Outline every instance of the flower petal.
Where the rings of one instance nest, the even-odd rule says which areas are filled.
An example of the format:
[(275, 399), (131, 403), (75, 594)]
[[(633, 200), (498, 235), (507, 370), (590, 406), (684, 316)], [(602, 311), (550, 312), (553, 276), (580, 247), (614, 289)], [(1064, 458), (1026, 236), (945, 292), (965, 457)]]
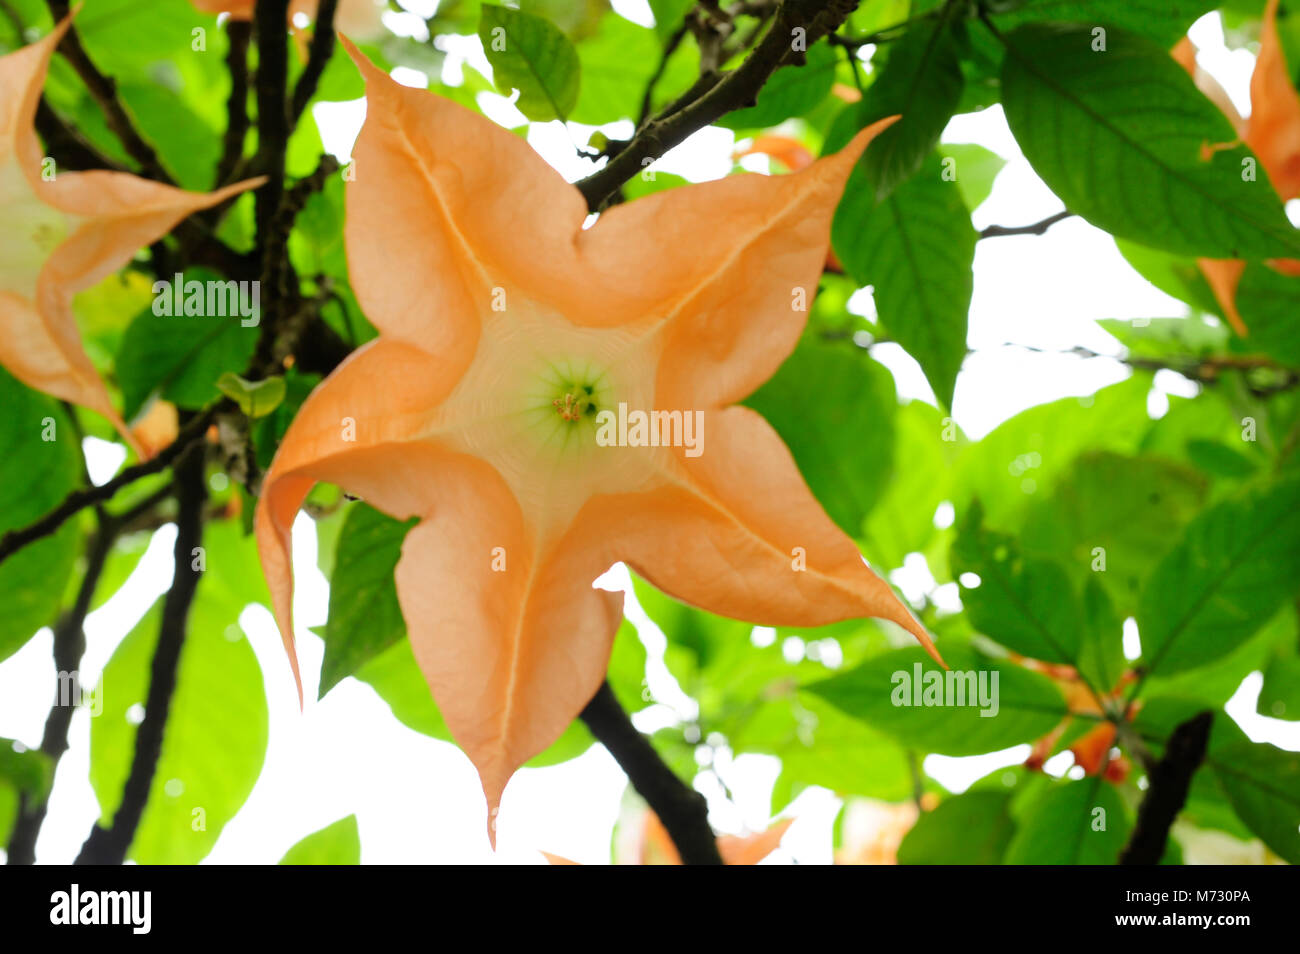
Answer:
[(478, 769), (489, 807), (489, 837), (494, 840), (494, 817), (508, 779), (520, 765), (549, 746), (581, 712), (604, 680), (614, 637), (622, 616), (622, 594), (592, 588), (591, 581), (610, 565), (603, 534), (579, 528), (548, 544), (529, 533), (519, 506), (502, 477), (481, 459), (458, 454), (441, 461), (430, 515), (408, 534), (396, 572), (396, 585), (413, 650), (450, 732)]
[(608, 210), (580, 240), (580, 251), (588, 279), (572, 288), (563, 310), (573, 321), (597, 323), (600, 311), (656, 317), (666, 333), (665, 350), (674, 357), (662, 365), (658, 399), (662, 407), (712, 407), (741, 400), (768, 378), (791, 352), (803, 330), (826, 258), (831, 220), (852, 167), (871, 140), (898, 117), (891, 117), (862, 130), (847, 147), (798, 173), (776, 176), (745, 174), (657, 193)]
[(123, 267), (138, 250), (168, 233), (183, 218), (262, 182), (248, 180), (210, 194), (192, 193), (123, 173), (101, 171), (59, 173), (49, 180), (42, 177), (43, 152), (33, 130), (35, 113), (51, 55), (70, 25), (69, 17), (41, 40), (0, 59), (0, 165), (16, 161), (15, 185), (25, 181), (36, 201), (64, 214), (74, 231), (49, 254), (36, 279), (34, 302), (11, 289), (0, 296), (0, 317), (7, 333), (0, 337), (0, 362), (27, 385), (92, 409), (108, 418), (138, 454), (141, 449), (112, 406), (105, 389), (82, 346), (71, 308), (72, 297)]
[(391, 516), (406, 517), (426, 514), (438, 458), (432, 444), (412, 443), (423, 428), (429, 413), (450, 391), (462, 370), (407, 343), (382, 338), (372, 341), (348, 357), (305, 401), (289, 428), (264, 479), (256, 513), (256, 528), (260, 558), (271, 594), (273, 611), (293, 670), (301, 703), (302, 687), (294, 645), (292, 611), (291, 527), (302, 501), (318, 481), (330, 481), (367, 500)]
[(913, 634), (934, 658), (939, 659), (928, 634), (885, 582), (866, 565), (855, 545), (824, 513), (802, 479), (786, 446), (758, 413), (739, 405), (706, 415), (707, 426), (699, 458), (681, 458), (677, 472), (665, 475), (670, 485), (650, 493), (614, 495), (593, 499), (581, 515), (616, 541), (617, 556), (666, 594), (720, 615), (776, 626), (814, 626), (866, 616), (891, 620)]
[(1257, 155), (1281, 198), (1285, 201), (1300, 196), (1300, 97), (1288, 71), (1277, 28), (1278, 0), (1269, 0), (1264, 13), (1259, 52), (1251, 82), (1251, 115), (1247, 121), (1246, 142)]
[(478, 334), (478, 316), (493, 307), (496, 291), (546, 297), (537, 291), (557, 282), (556, 269), (571, 276), (574, 266), (566, 261), (587, 212), (580, 195), (521, 139), (489, 120), (443, 97), (399, 85), (345, 40), (341, 40), (366, 79), (367, 117), (354, 150), (355, 179), (347, 189), (345, 230), (352, 283), (365, 315), (386, 335), (405, 338), (439, 353), (472, 349)]

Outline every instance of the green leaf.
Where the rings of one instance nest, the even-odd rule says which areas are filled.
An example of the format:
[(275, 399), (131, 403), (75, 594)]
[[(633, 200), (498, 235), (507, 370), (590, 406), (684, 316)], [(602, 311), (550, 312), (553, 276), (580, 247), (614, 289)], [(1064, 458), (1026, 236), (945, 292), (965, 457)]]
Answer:
[(970, 509), (952, 551), (951, 563), (955, 574), (975, 573), (980, 581), (974, 588), (960, 582), (962, 603), (974, 627), (1016, 653), (1046, 662), (1076, 664), (1083, 638), (1079, 602), (1067, 573), (1054, 561), (1023, 556), (1015, 538), (983, 528), (983, 510), (977, 502)]
[(1265, 671), (1263, 684), (1257, 705), (1257, 712), (1265, 716), (1293, 721), (1300, 720), (1300, 657), (1278, 656), (1272, 660)]
[(1263, 264), (1249, 263), (1242, 275), (1237, 290), (1236, 304), (1241, 317), (1249, 332), (1246, 342), (1252, 351), (1262, 350), (1284, 364), (1300, 368), (1300, 277), (1284, 275)]
[(805, 64), (784, 66), (777, 70), (763, 86), (753, 106), (731, 112), (718, 121), (718, 125), (735, 130), (758, 129), (776, 125), (791, 117), (802, 116), (811, 111), (829, 95), (834, 82), (838, 53), (825, 42), (809, 47)]
[[(1209, 314), (1219, 314), (1220, 306), (1194, 257), (1173, 255), (1167, 252), (1117, 238), (1115, 242), (1118, 249), (1128, 263), (1151, 284), (1165, 293)], [(1226, 327), (1223, 332), (1226, 339)]]
[(532, 120), (566, 119), (578, 101), (580, 81), (580, 64), (578, 54), (571, 41), (554, 25), (541, 17), (490, 4), (483, 4), (478, 33), (488, 59), (492, 66), (497, 87), (507, 95), (512, 88), (519, 90), (518, 108)]
[[(0, 537), (10, 530), (28, 525), (57, 506), (80, 481), (80, 453), (71, 424), (57, 402), (24, 386), (0, 367), (0, 445), (5, 449), (0, 461)], [(0, 563), (0, 592), (5, 594), (4, 612), (0, 614), (0, 662), (16, 651), (39, 629), (54, 622), (66, 582), (73, 572), (79, 536), (75, 521), (69, 521), (53, 534), (34, 541)]]
[(951, 168), (953, 177), (957, 184), (966, 208), (972, 212), (990, 195), (997, 175), (1006, 166), (1006, 160), (996, 153), (976, 144), (963, 143), (951, 144), (946, 143), (939, 146), (945, 170)]
[[(1055, 727), (1067, 711), (1060, 691), (1047, 677), (1006, 661), (994, 659), (959, 645), (944, 645), (941, 650), (953, 676), (947, 676), (919, 646), (890, 651), (873, 658), (852, 670), (803, 687), (849, 714), (919, 750), (957, 756), (987, 753), (1037, 739)], [(956, 701), (962, 673), (968, 674), (964, 686), (984, 673), (985, 686), (995, 703), (985, 706), (967, 696), (965, 705), (926, 704), (924, 693), (918, 706), (915, 692), (952, 682), (954, 692), (945, 698)]]
[[(123, 393), (125, 419), (133, 418), (154, 392), (184, 408), (197, 410), (220, 395), (215, 382), (226, 372), (242, 372), (254, 353), (259, 332), (257, 326), (244, 327), (239, 316), (157, 315), (149, 308), (138, 315), (124, 333), (116, 361), (117, 374)], [(189, 278), (185, 284), (206, 279), (222, 284), (215, 276), (205, 276), (199, 279)], [(164, 296), (171, 302), (170, 283)]]
[(1116, 236), (1180, 254), (1219, 258), (1268, 258), (1300, 255), (1300, 235), (1288, 222), (1280, 201), (1262, 173), (1255, 181), (1243, 181), (1243, 171), (1256, 161), (1244, 146), (1216, 151), (1207, 162), (1201, 155), (1202, 145), (1234, 142), (1237, 134), (1222, 113), (1196, 89), (1190, 76), (1155, 42), (1114, 28), (1107, 30), (1105, 52), (1094, 52), (1091, 26), (1030, 24), (1010, 35), (1002, 73), (1003, 105), (1009, 125), (1030, 164), (1071, 210)]
[(877, 206), (873, 187), (859, 164), (851, 175), (831, 228), (834, 247), (846, 269), (860, 285), (872, 285), (880, 326), (918, 361), (942, 404), (951, 407), (956, 378), (966, 354), (967, 317), (973, 286), (973, 265), (976, 236), (956, 182), (945, 180), (938, 156), (932, 155), (919, 174), (903, 183)]
[(1290, 479), (1266, 491), (1224, 501), (1194, 519), (1175, 548), (1161, 561), (1141, 593), (1137, 618), (1145, 665), (1149, 673), (1169, 674), (1205, 665), (1224, 655), (1252, 636), (1285, 600), (1295, 595), (1300, 577), (1300, 480)]
[(1109, 692), (1116, 689), (1127, 665), (1123, 650), (1122, 620), (1110, 600), (1106, 590), (1096, 576), (1091, 576), (1085, 585), (1082, 600), (1082, 639), (1079, 651), (1077, 667), (1082, 678), (1099, 692)]
[(1110, 451), (1085, 452), (1076, 459), (1070, 472), (1047, 499), (1035, 498), (1026, 515), (1021, 541), (1026, 552), (1058, 560), (1074, 579), (1094, 576), (1104, 585), (1124, 616), (1134, 614), (1142, 584), (1199, 508), (1206, 494), (1206, 480), (1192, 468), (1155, 457), (1126, 457)]
[(1292, 864), (1300, 864), (1300, 829), (1296, 826), (1300, 815), (1300, 753), (1286, 751), (1269, 744), (1242, 741), (1214, 749), (1213, 768), (1231, 804), (1247, 827), (1275, 852)]
[[(208, 854), (226, 824), (245, 802), (261, 770), (268, 740), (268, 709), (257, 659), (226, 603), (205, 593), (209, 581), (203, 578), (190, 613), (162, 748), (143, 817), (128, 856), (141, 864), (196, 864)], [(128, 718), (133, 709), (144, 704), (150, 680), (150, 665), (159, 634), (161, 598), (119, 645), (106, 666), (97, 691), (103, 710), (91, 723), (90, 777), (105, 824), (111, 820), (119, 805), (135, 747), (136, 725)], [(247, 564), (230, 570), (245, 572)]]
[(1211, 324), (1202, 316), (1196, 315), (1181, 318), (1101, 319), (1097, 323), (1123, 344), (1129, 356), (1140, 358), (1165, 359), (1174, 356), (1182, 358), (1221, 352), (1226, 346), (1230, 337), (1227, 327), (1221, 324)]
[(903, 117), (872, 140), (859, 166), (877, 202), (888, 196), (898, 185), (919, 171), (960, 102), (964, 83), (958, 52), (958, 43), (945, 16), (916, 23), (900, 39), (888, 44), (888, 58), (856, 109), (858, 129), (896, 114)]
[(395, 588), (394, 573), (405, 537), (416, 521), (398, 521), (359, 501), (350, 507), (339, 535), (331, 581), (328, 616), (324, 634), (325, 648), (318, 693), (321, 698), (345, 677), (355, 674), (365, 663), (405, 637), (406, 629)]
[(217, 388), (224, 394), (234, 400), (247, 417), (254, 420), (265, 416), (275, 410), (284, 399), (286, 391), (284, 376), (276, 376), (255, 382), (247, 380), (232, 372), (226, 372), (217, 380)]
[(39, 801), (47, 798), (53, 782), (54, 768), (52, 760), (41, 751), (27, 749), (15, 740), (0, 737), (0, 846), (7, 845), (20, 808), (20, 796), (25, 793)]
[(898, 847), (898, 864), (911, 865), (953, 864), (992, 865), (1000, 863), (1014, 832), (1015, 825), (1010, 814), (1011, 794), (997, 791), (971, 791), (944, 800), (932, 811), (922, 814)]
[[(896, 437), (893, 460), (905, 464), (907, 479), (892, 479), (867, 519), (863, 533), (864, 551), (873, 566), (893, 568), (901, 567), (907, 554), (924, 551), (936, 534), (934, 517), (939, 504), (947, 499), (952, 479), (952, 471), (959, 451), (956, 440), (945, 440), (945, 419), (937, 409), (921, 401), (912, 401), (896, 409)], [(954, 426), (948, 433), (955, 438), (956, 431)]]
[(891, 373), (850, 342), (825, 343), (806, 338), (769, 381), (744, 402), (761, 413), (791, 450), (800, 471), (818, 501), (846, 533), (859, 537), (864, 521), (888, 485), (893, 464), (894, 418), (897, 402)]
[(279, 861), (279, 865), (360, 865), (361, 847), (356, 815), (349, 815), (305, 837), (292, 846)]
[(577, 122), (601, 125), (620, 119), (638, 120), (647, 83), (660, 57), (660, 45), (653, 31), (614, 14), (602, 18), (597, 35), (580, 43), (577, 48), (581, 71), (581, 89), (575, 106), (569, 118)]
[(1111, 25), (1150, 37), (1164, 48), (1172, 47), (1196, 20), (1219, 5), (1215, 0), (1028, 0), (1007, 13), (998, 15), (997, 22), (1005, 28), (1028, 22), (1048, 21)]
[(1037, 494), (1051, 491), (1061, 479), (1070, 474), (1077, 455), (1086, 450), (1133, 451), (1151, 424), (1145, 403), (1150, 380), (1134, 377), (1085, 397), (1069, 397), (1025, 410), (963, 450), (954, 473), (955, 490), (953, 500), (958, 507), (978, 496), (992, 525), (1009, 529), (1018, 525), (1016, 518)]
[(1053, 786), (1026, 807), (1004, 859), (1008, 865), (1114, 865), (1127, 842), (1131, 826), (1123, 804), (1114, 788), (1099, 778), (1088, 778)]

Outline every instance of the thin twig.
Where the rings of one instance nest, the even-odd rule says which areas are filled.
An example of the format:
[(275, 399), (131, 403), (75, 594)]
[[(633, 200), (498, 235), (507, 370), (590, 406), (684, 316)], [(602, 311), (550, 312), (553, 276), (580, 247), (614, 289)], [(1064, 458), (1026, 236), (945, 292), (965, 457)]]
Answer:
[(242, 158), (245, 141), (250, 126), (247, 103), (249, 90), (248, 53), (251, 37), (252, 26), (250, 21), (231, 20), (227, 28), (229, 48), (226, 63), (231, 79), (231, 89), (227, 106), (227, 126), (223, 139), (223, 151), (216, 170), (214, 187), (220, 187), (232, 181), (234, 171)]
[(631, 783), (663, 824), (677, 849), (683, 864), (722, 864), (714, 833), (708, 822), (707, 803), (703, 796), (685, 785), (664, 763), (649, 741), (634, 727), (606, 681), (579, 716), (598, 741), (604, 745), (627, 775)]
[(1037, 222), (1027, 225), (1010, 227), (998, 225), (991, 225), (982, 230), (978, 235), (978, 239), (1022, 235), (1031, 235), (1042, 236), (1052, 225), (1071, 217), (1076, 213), (1064, 210)]
[[(70, 26), (58, 49), (76, 72), (103, 113), (108, 127), (120, 141), (127, 153), (140, 167), (145, 176), (170, 184), (175, 183), (161, 164), (155, 151), (138, 132), (117, 94), (116, 82), (97, 68), (85, 50), (75, 26)], [(56, 23), (63, 21), (69, 14), (68, 0), (47, 0), (47, 5)]]
[(334, 22), (337, 0), (321, 0), (317, 11), (312, 40), (310, 45), (308, 62), (294, 89), (290, 114), (291, 123), (296, 124), (316, 91), (320, 79), (334, 51), (335, 39)]
[(10, 531), (0, 538), (0, 563), (23, 547), (54, 532), (68, 519), (87, 507), (109, 499), (120, 489), (144, 477), (160, 472), (165, 469), (192, 444), (203, 436), (218, 410), (225, 402), (219, 402), (188, 422), (173, 442), (151, 459), (126, 469), (104, 484), (94, 487), (87, 487), (70, 493), (58, 507), (33, 523)]
[(777, 68), (804, 54), (793, 49), (792, 37), (802, 36), (809, 45), (839, 27), (856, 6), (856, 0), (786, 0), (779, 10), (769, 31), (737, 69), (724, 74), (697, 98), (675, 110), (671, 108), (645, 123), (605, 166), (576, 184), (587, 201), (589, 210), (598, 211), (609, 196), (641, 170), (692, 134), (729, 112), (753, 104), (762, 86)]

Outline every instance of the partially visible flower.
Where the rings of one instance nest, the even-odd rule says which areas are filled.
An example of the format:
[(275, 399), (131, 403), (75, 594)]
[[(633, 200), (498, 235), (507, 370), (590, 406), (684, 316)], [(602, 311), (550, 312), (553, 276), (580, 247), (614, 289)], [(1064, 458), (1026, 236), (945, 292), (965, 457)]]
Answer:
[(105, 171), (63, 172), (44, 154), (33, 125), (51, 55), (71, 24), (70, 16), (43, 39), (0, 58), (0, 208), (4, 222), (0, 241), (0, 364), (29, 386), (93, 410), (107, 418), (138, 453), (142, 449), (112, 405), (107, 392), (82, 345), (71, 307), (73, 296), (122, 268), (139, 249), (157, 241), (189, 214), (214, 205), (261, 182), (252, 179), (209, 194), (195, 194), (124, 173)]
[[(1259, 52), (1250, 85), (1251, 115), (1242, 119), (1218, 83), (1195, 64), (1195, 46), (1186, 37), (1174, 49), (1173, 56), (1193, 77), (1200, 89), (1223, 110), (1241, 138), (1256, 155), (1281, 199), (1285, 202), (1300, 196), (1300, 97), (1288, 71), (1277, 28), (1278, 0), (1268, 0), (1263, 17)], [(1236, 306), (1236, 290), (1247, 263), (1240, 260), (1199, 259), (1198, 264), (1231, 326), (1238, 335), (1246, 337), (1248, 330)], [(1300, 260), (1275, 260), (1268, 263), (1276, 270), (1291, 275), (1300, 275)]]
[[(680, 855), (658, 816), (650, 809), (642, 809), (638, 816), (624, 823), (626, 835), (616, 847), (616, 863), (627, 865), (682, 865)], [(762, 831), (744, 836), (725, 835), (717, 838), (718, 852), (726, 865), (756, 865), (775, 851), (794, 819), (783, 819)]]
[[(842, 847), (835, 852), (834, 861), (835, 865), (896, 865), (899, 846), (919, 817), (919, 810), (914, 802), (893, 803), (861, 798), (848, 801), (844, 808)], [(926, 811), (933, 810), (939, 803), (935, 793), (925, 793), (920, 800)]]

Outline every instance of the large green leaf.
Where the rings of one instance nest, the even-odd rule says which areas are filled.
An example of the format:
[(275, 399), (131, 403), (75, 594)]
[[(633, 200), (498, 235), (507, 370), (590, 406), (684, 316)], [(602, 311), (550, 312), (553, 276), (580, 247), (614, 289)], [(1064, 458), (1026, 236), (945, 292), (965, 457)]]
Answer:
[(512, 88), (519, 90), (518, 108), (529, 118), (535, 120), (566, 119), (578, 101), (580, 81), (580, 64), (578, 54), (572, 43), (556, 26), (541, 17), (500, 6), (483, 4), (478, 33), (492, 68), (497, 88), (508, 94)]
[(279, 865), (360, 865), (361, 847), (356, 816), (349, 815), (303, 838), (289, 849), (280, 861)]
[(1080, 606), (1069, 576), (1056, 561), (1023, 556), (1015, 538), (985, 529), (982, 509), (977, 502), (970, 508), (953, 549), (951, 561), (954, 574), (976, 573), (980, 581), (973, 587), (961, 582), (961, 600), (975, 628), (1017, 653), (1047, 662), (1075, 664), (1078, 659), (1083, 636)]
[(972, 269), (976, 236), (957, 184), (944, 176), (939, 156), (932, 154), (918, 174), (907, 180), (877, 205), (874, 188), (860, 164), (852, 173), (832, 225), (833, 245), (845, 268), (860, 285), (872, 285), (880, 326), (919, 362), (939, 400), (950, 408), (957, 375), (966, 354), (967, 317), (973, 288)]
[(1150, 37), (1166, 48), (1171, 47), (1197, 19), (1217, 6), (1216, 0), (1027, 0), (1019, 4), (1011, 4), (1012, 10), (996, 17), (998, 24), (1007, 28), (1026, 22), (1048, 21), (1111, 25)]
[(1236, 302), (1242, 320), (1250, 331), (1246, 343), (1252, 350), (1262, 350), (1281, 362), (1294, 367), (1300, 367), (1300, 277), (1284, 275), (1263, 264), (1252, 263), (1247, 265), (1238, 284)]
[[(964, 705), (928, 704), (924, 693), (918, 706), (915, 693), (934, 684), (945, 685), (945, 673), (919, 646), (886, 652), (848, 671), (803, 687), (849, 714), (922, 751), (953, 755), (975, 755), (1038, 739), (1055, 727), (1066, 713), (1065, 702), (1056, 686), (1046, 677), (1017, 665), (1000, 661), (958, 645), (944, 645), (941, 650), (954, 675), (950, 680), (955, 684), (961, 674), (984, 675), (986, 690), (993, 690), (993, 677), (997, 678), (996, 691), (989, 692), (997, 707), (985, 706), (967, 697)], [(956, 694), (944, 696), (945, 701), (957, 702)]]
[(1025, 808), (1005, 857), (1006, 864), (1027, 865), (1114, 865), (1127, 842), (1131, 826), (1124, 806), (1113, 787), (1097, 777), (1067, 782), (1050, 788)]
[(1290, 226), (1279, 198), (1245, 146), (1215, 150), (1207, 162), (1202, 145), (1233, 143), (1237, 135), (1220, 110), (1200, 93), (1188, 75), (1161, 46), (1148, 39), (1113, 28), (1106, 32), (1106, 51), (1095, 51), (1092, 26), (1029, 24), (1010, 35), (1002, 73), (1003, 105), (1010, 127), (1032, 167), (1071, 210), (1114, 235), (1176, 253), (1217, 258), (1265, 258), (1300, 255), (1300, 233)]
[(395, 587), (394, 574), (404, 540), (415, 521), (398, 521), (363, 503), (355, 503), (349, 510), (338, 539), (329, 597), (329, 612), (324, 634), (325, 648), (319, 691), (321, 698), (342, 679), (353, 674), (366, 662), (405, 637), (406, 629)]
[(832, 519), (851, 536), (860, 535), (864, 521), (887, 486), (893, 465), (894, 419), (897, 403), (892, 375), (851, 342), (825, 343), (806, 338), (775, 375), (745, 402), (765, 417), (790, 449), (805, 481)]
[(898, 849), (898, 863), (918, 865), (949, 864), (991, 865), (1000, 863), (1016, 827), (1009, 811), (1011, 797), (1009, 793), (982, 790), (969, 792), (946, 799), (935, 809), (922, 815), (905, 837)]
[[(195, 315), (157, 315), (151, 308), (139, 313), (124, 333), (117, 357), (117, 374), (123, 393), (125, 418), (133, 418), (154, 392), (184, 408), (197, 409), (220, 396), (216, 383), (224, 372), (244, 372), (254, 351), (259, 333), (258, 326), (244, 326), (241, 316)], [(212, 273), (201, 272), (184, 275), (185, 284), (220, 280)], [(169, 284), (167, 295), (172, 295)]]
[(978, 496), (992, 525), (1007, 529), (1017, 527), (1016, 518), (1037, 494), (1049, 492), (1062, 479), (1071, 473), (1076, 457), (1085, 450), (1133, 451), (1151, 424), (1145, 404), (1150, 379), (1134, 377), (1083, 398), (1069, 397), (1028, 409), (1006, 421), (962, 452), (955, 469), (954, 503), (960, 505)]
[(957, 184), (966, 208), (972, 212), (976, 209), (990, 196), (996, 177), (1006, 165), (1006, 160), (996, 153), (976, 144), (968, 143), (946, 143), (939, 146), (945, 172), (951, 169), (951, 176)]
[(1145, 665), (1149, 673), (1169, 674), (1205, 665), (1223, 656), (1252, 636), (1286, 599), (1294, 597), (1300, 585), (1300, 480), (1290, 479), (1266, 491), (1222, 502), (1193, 520), (1176, 547), (1160, 563), (1141, 593), (1137, 618)]
[[(209, 598), (202, 579), (189, 618), (175, 689), (168, 712), (163, 745), (144, 813), (128, 856), (141, 864), (196, 864), (208, 854), (224, 827), (246, 800), (261, 770), (268, 738), (268, 712), (260, 667), (226, 600)], [(159, 634), (161, 599), (122, 641), (105, 667), (98, 692), (103, 700), (103, 711), (91, 724), (90, 779), (106, 824), (119, 806), (135, 747), (136, 725), (130, 717), (146, 699), (150, 677), (150, 664)]]
[(579, 43), (577, 49), (581, 67), (581, 88), (574, 108), (569, 118), (577, 122), (599, 125), (621, 119), (638, 119), (647, 83), (659, 59), (661, 46), (653, 31), (615, 15), (608, 15), (601, 20), (597, 35)]
[(888, 58), (856, 109), (858, 129), (882, 119), (899, 114), (902, 118), (874, 138), (860, 164), (865, 179), (873, 188), (872, 194), (877, 201), (884, 199), (902, 182), (917, 172), (932, 150), (960, 101), (964, 82), (959, 59), (958, 43), (946, 17), (922, 20), (888, 46)]
[[(57, 402), (24, 386), (0, 367), (0, 445), (5, 449), (0, 461), (0, 538), (8, 531), (28, 525), (54, 508), (79, 483), (80, 451), (71, 424)], [(52, 624), (76, 558), (78, 535), (75, 521), (69, 521), (59, 530), (26, 546), (0, 563), (0, 593), (5, 594), (5, 609), (0, 615), (0, 662), (21, 647), (41, 627)]]
[(890, 481), (883, 496), (869, 515), (863, 532), (864, 550), (873, 566), (893, 568), (901, 567), (907, 554), (924, 550), (936, 534), (934, 519), (937, 508), (948, 496), (952, 479), (952, 470), (959, 451), (958, 442), (944, 437), (958, 437), (955, 426), (946, 428), (941, 412), (922, 401), (912, 401), (896, 410), (897, 439), (892, 458), (906, 467), (906, 477)]
[(1026, 515), (1021, 541), (1026, 552), (1058, 560), (1074, 579), (1096, 576), (1126, 616), (1134, 613), (1141, 585), (1199, 507), (1206, 491), (1206, 480), (1192, 468), (1154, 457), (1127, 457), (1106, 450), (1079, 455), (1070, 473), (1047, 499), (1037, 499)]
[(1231, 804), (1247, 827), (1273, 850), (1292, 864), (1300, 863), (1300, 753), (1286, 751), (1269, 744), (1240, 741), (1214, 749), (1212, 761), (1213, 768)]

